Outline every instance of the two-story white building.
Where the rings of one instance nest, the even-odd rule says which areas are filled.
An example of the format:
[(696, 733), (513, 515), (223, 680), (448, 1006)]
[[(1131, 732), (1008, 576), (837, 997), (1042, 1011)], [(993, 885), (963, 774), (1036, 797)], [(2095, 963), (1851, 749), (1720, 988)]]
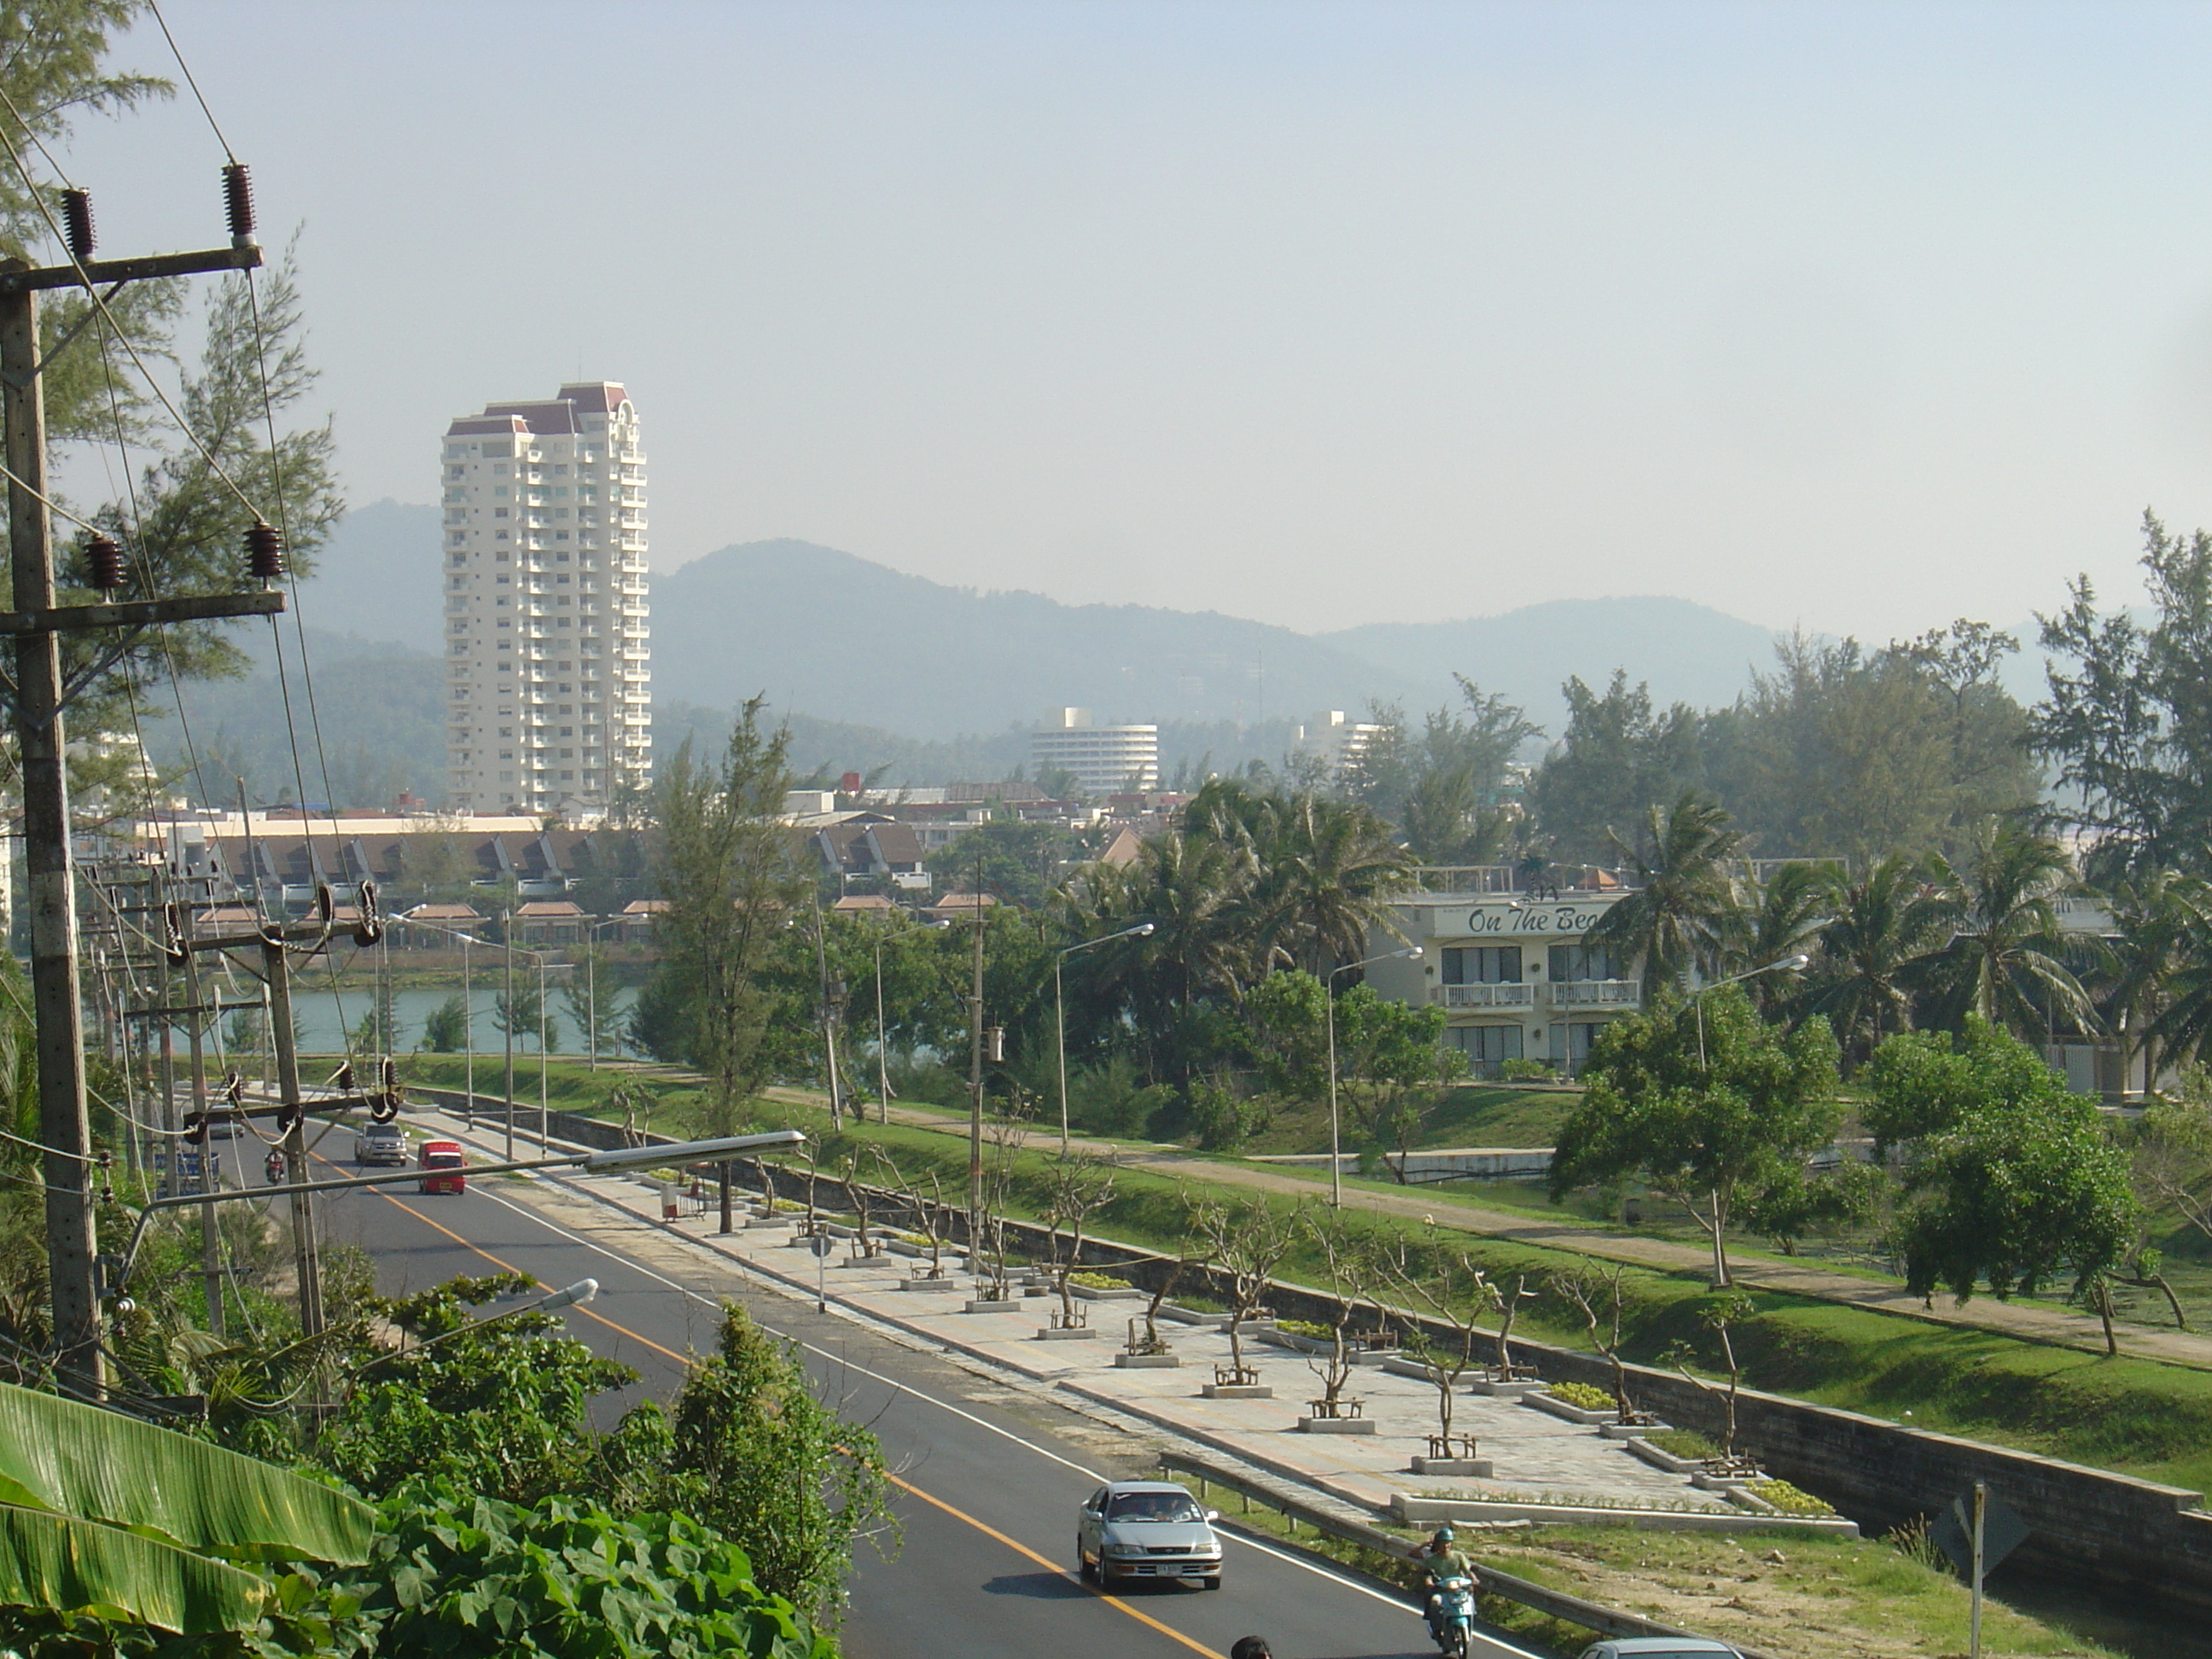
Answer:
[[(1618, 887), (1518, 894), (1486, 879), (1487, 870), (1424, 872), (1436, 884), (1394, 905), (1398, 928), (1421, 955), (1377, 961), (1366, 969), (1366, 981), (1377, 994), (1412, 1004), (1441, 1006), (1446, 1013), (1445, 1043), (1463, 1052), (1474, 1075), (1494, 1075), (1507, 1060), (1546, 1060), (1564, 1074), (1579, 1069), (1598, 1027), (1641, 1008), (1641, 985), (1614, 951), (1587, 943), (1587, 931), (1626, 894)], [(1372, 955), (1403, 948), (1379, 929), (1369, 941)]]

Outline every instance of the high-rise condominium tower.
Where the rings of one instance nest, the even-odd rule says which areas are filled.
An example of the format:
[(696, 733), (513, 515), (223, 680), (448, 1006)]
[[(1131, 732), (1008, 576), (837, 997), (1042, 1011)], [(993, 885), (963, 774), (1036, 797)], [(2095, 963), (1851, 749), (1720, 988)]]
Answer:
[(442, 477), (449, 792), (456, 811), (603, 811), (621, 788), (646, 787), (652, 773), (645, 460), (635, 411), (619, 384), (564, 385), (554, 401), (488, 404), (482, 416), (454, 419), (443, 439)]

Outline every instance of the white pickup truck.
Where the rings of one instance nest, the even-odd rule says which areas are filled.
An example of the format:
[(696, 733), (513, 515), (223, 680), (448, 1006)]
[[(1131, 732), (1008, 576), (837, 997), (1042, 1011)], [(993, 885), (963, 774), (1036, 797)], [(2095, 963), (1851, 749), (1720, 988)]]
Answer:
[(392, 1122), (372, 1123), (359, 1126), (355, 1133), (354, 1160), (357, 1165), (386, 1165), (405, 1167), (410, 1161), (407, 1137), (399, 1125)]

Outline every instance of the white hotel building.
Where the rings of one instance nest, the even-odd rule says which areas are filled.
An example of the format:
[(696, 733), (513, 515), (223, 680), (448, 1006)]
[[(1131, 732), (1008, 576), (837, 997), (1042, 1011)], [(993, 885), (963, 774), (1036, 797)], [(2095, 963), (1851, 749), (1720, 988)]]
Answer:
[(448, 426), (441, 453), (449, 794), (458, 812), (565, 811), (584, 817), (604, 811), (617, 789), (647, 786), (652, 766), (646, 475), (636, 414), (620, 384), (563, 385), (554, 400), (492, 404)]
[[(1641, 983), (1613, 951), (1588, 945), (1583, 935), (1626, 893), (1617, 886), (1598, 890), (1547, 890), (1542, 896), (1511, 890), (1513, 872), (1503, 866), (1422, 871), (1425, 890), (1393, 904), (1397, 927), (1422, 955), (1376, 962), (1366, 970), (1366, 981), (1379, 994), (1407, 1003), (1438, 1006), (1445, 1011), (1444, 1042), (1464, 1052), (1475, 1076), (1493, 1076), (1508, 1060), (1543, 1060), (1568, 1075), (1579, 1070), (1595, 1032), (1606, 1023), (1640, 1011)], [(1376, 955), (1405, 948), (1401, 941), (1377, 929), (1368, 945)]]

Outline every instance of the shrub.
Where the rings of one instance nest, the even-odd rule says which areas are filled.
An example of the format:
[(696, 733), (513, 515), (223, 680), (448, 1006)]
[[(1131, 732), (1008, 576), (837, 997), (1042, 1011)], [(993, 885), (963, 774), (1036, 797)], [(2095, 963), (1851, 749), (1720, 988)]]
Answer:
[(1554, 1398), (1579, 1409), (1595, 1411), (1611, 1409), (1618, 1403), (1608, 1392), (1593, 1385), (1574, 1382), (1556, 1382), (1547, 1385), (1547, 1392)]
[(1504, 1081), (1548, 1081), (1553, 1077), (1553, 1069), (1547, 1063), (1534, 1059), (1517, 1057), (1504, 1060), (1500, 1066), (1498, 1075)]
[[(451, 1483), (410, 1482), (381, 1504), (381, 1522), (367, 1569), (325, 1591), (358, 1603), (359, 1620), (380, 1626), (374, 1650), (395, 1653), (529, 1653), (556, 1659), (672, 1659), (740, 1655), (763, 1659), (830, 1659), (835, 1649), (787, 1599), (761, 1588), (746, 1553), (726, 1535), (679, 1515), (647, 1513), (620, 1519), (586, 1502), (550, 1497), (528, 1510), (481, 1497)], [(340, 1617), (337, 1635), (352, 1621)]]
[(1721, 1456), (1720, 1449), (1707, 1437), (1692, 1431), (1680, 1430), (1661, 1430), (1646, 1434), (1642, 1437), (1658, 1449), (1675, 1457), (1688, 1460), (1703, 1460)]
[(1068, 1274), (1068, 1282), (1072, 1285), (1098, 1291), (1121, 1291), (1132, 1288), (1127, 1280), (1108, 1273), (1089, 1271), (1079, 1271)]
[(1191, 1128), (1202, 1149), (1212, 1151), (1233, 1151), (1243, 1146), (1251, 1134), (1265, 1127), (1267, 1117), (1265, 1109), (1256, 1102), (1242, 1102), (1226, 1085), (1204, 1081), (1193, 1085), (1190, 1095)]
[(1771, 1479), (1746, 1484), (1744, 1490), (1771, 1505), (1783, 1514), (1801, 1517), (1820, 1518), (1834, 1516), (1838, 1513), (1832, 1506), (1784, 1480)]
[(1331, 1340), (1334, 1335), (1332, 1327), (1315, 1322), (1291, 1319), (1279, 1319), (1276, 1325), (1279, 1330), (1318, 1340)]
[(856, 1539), (895, 1529), (879, 1446), (868, 1429), (842, 1419), (815, 1397), (794, 1347), (768, 1335), (733, 1304), (726, 1307), (714, 1352), (692, 1368), (672, 1414), (672, 1443), (665, 1484), (665, 1507), (697, 1516), (722, 1531), (744, 1552), (760, 1585), (818, 1616), (840, 1599)]

